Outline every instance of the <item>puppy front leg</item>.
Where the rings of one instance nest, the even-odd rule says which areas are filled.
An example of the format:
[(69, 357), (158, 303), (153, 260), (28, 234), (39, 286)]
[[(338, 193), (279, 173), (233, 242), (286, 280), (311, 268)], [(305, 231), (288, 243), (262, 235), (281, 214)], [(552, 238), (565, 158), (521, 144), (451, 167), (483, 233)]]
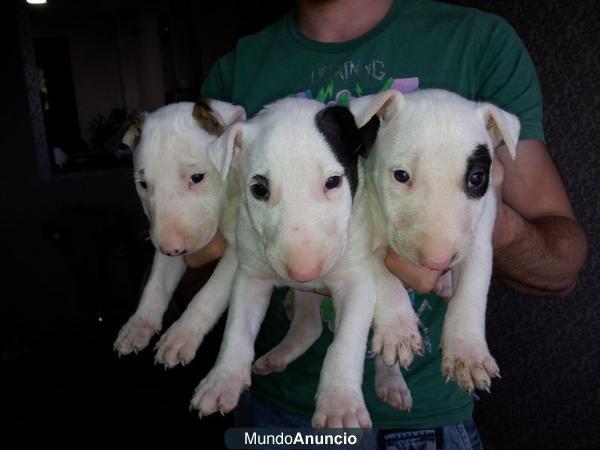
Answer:
[(312, 421), (314, 428), (371, 428), (372, 424), (365, 405), (361, 385), (368, 334), (372, 320), (376, 293), (376, 288), (371, 274), (361, 273), (353, 273), (342, 282), (330, 287), (333, 294), (336, 317), (336, 327), (334, 340), (328, 349), (322, 368), (316, 396), (316, 408)]
[(119, 332), (112, 347), (121, 355), (126, 355), (132, 352), (137, 352), (142, 350), (147, 346), (153, 335), (159, 332), (162, 326), (162, 318), (170, 300), (179, 282), (185, 271), (186, 267), (183, 257), (171, 257), (164, 255), (159, 251), (155, 251), (151, 272), (142, 294), (140, 301), (136, 310)]
[(442, 357), (442, 371), (447, 380), (455, 380), (461, 388), (471, 393), (475, 388), (489, 390), (491, 383), (491, 378), (499, 376), (499, 369), (494, 359), (489, 352), (485, 336), (485, 316), (489, 286), (492, 269), (492, 252), (491, 237), (495, 215), (495, 199), (492, 207), (485, 208), (474, 237), (471, 252), (454, 270), (456, 282), (455, 293), (449, 303), (443, 326), (441, 343)]
[(413, 308), (407, 291), (401, 281), (386, 268), (382, 258), (376, 257), (373, 262), (377, 292), (374, 316), (374, 330), (372, 340), (372, 348), (375, 354), (382, 355), (385, 365), (392, 366), (397, 360), (405, 369), (411, 364), (414, 354), (422, 354), (422, 341), (418, 326), (418, 318)]
[(288, 364), (296, 359), (304, 353), (318, 338), (322, 332), (322, 324), (320, 311), (320, 307), (323, 296), (316, 293), (289, 289), (288, 295), (293, 296), (293, 316), (289, 331), (281, 342), (267, 353), (262, 356), (254, 363), (253, 368), (254, 373), (263, 375), (273, 372), (279, 372), (284, 371)]
[(412, 396), (401, 371), (398, 362), (390, 367), (385, 364), (382, 357), (378, 355), (374, 359), (375, 371), (375, 386), (377, 394), (380, 399), (396, 409), (410, 412), (412, 405)]
[(251, 385), (251, 369), (254, 353), (254, 342), (267, 309), (272, 289), (272, 284), (264, 280), (249, 276), (239, 267), (235, 275), (228, 315), (224, 335), (219, 354), (215, 365), (197, 387), (191, 402), (191, 407), (198, 410), (200, 418), (218, 411), (226, 413), (232, 410), (237, 404), (241, 391)]
[(238, 265), (236, 252), (233, 246), (228, 246), (210, 278), (202, 288), (193, 298), (181, 317), (162, 335), (157, 345), (156, 361), (163, 364), (170, 369), (180, 363), (186, 366), (193, 358), (204, 337), (212, 328), (224, 312), (227, 307), (234, 275)]

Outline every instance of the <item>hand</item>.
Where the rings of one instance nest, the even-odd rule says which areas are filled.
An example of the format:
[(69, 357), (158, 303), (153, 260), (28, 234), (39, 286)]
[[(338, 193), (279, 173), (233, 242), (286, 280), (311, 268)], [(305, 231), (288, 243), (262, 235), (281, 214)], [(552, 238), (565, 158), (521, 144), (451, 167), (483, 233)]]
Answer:
[(386, 256), (385, 261), (387, 268), (407, 286), (420, 293), (427, 293), (433, 290), (441, 274), (441, 271), (436, 271), (417, 265), (411, 263), (398, 256), (393, 250), (389, 249)]
[(217, 232), (210, 242), (204, 247), (197, 252), (184, 256), (185, 263), (192, 268), (197, 268), (203, 265), (218, 259), (222, 256), (228, 243), (219, 231)]
[(502, 194), (504, 178), (504, 166), (496, 156), (494, 156), (491, 178), (492, 185), (496, 192), (497, 202), (497, 209), (495, 223), (492, 238), (492, 244), (494, 249), (503, 247), (512, 242), (514, 235), (511, 225), (514, 223), (514, 216), (518, 214), (511, 207), (504, 203)]

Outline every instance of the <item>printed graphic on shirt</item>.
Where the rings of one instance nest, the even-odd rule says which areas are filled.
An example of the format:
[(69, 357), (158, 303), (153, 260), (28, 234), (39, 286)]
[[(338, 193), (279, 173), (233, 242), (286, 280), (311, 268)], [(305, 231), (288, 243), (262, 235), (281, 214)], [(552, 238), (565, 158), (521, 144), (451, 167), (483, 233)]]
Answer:
[[(335, 66), (331, 65), (323, 65), (316, 69), (311, 71), (310, 80), (310, 88), (294, 95), (300, 97), (315, 99), (323, 103), (334, 103), (344, 106), (348, 106), (349, 100), (353, 97), (359, 97), (365, 94), (363, 87), (367, 79), (370, 84), (375, 79), (380, 85), (379, 91), (390, 89), (398, 90), (400, 92), (410, 92), (419, 88), (419, 77), (403, 78), (395, 78), (388, 75), (383, 61), (377, 60), (366, 62), (349, 60)], [(353, 82), (352, 89), (347, 88), (349, 81)], [(340, 84), (345, 88), (339, 89)]]
[(372, 78), (383, 82), (387, 75), (384, 62), (380, 60), (373, 59), (369, 61), (355, 60), (349, 60), (337, 65), (333, 65), (325, 64), (311, 71), (311, 76), (310, 85), (318, 85), (331, 80), (332, 82), (353, 79), (359, 80), (367, 78)]

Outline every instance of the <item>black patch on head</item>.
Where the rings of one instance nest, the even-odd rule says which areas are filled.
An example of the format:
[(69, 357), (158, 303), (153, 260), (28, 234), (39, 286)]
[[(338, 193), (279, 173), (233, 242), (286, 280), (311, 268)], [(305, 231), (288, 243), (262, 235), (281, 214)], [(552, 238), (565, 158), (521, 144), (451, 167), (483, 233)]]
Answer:
[(467, 196), (472, 199), (478, 199), (484, 196), (487, 191), (489, 184), (489, 177), (492, 160), (490, 156), (490, 151), (487, 145), (483, 144), (479, 144), (473, 151), (467, 161), (464, 183), (464, 189)]
[(336, 158), (345, 169), (345, 176), (347, 177), (353, 198), (355, 195), (358, 183), (358, 174), (357, 167), (359, 155), (365, 157), (368, 155), (368, 151), (373, 144), (379, 125), (378, 118), (375, 124), (372, 119), (364, 128), (365, 132), (358, 128), (355, 122), (354, 117), (348, 108), (336, 105), (336, 106), (327, 107), (317, 113), (316, 118), (316, 124), (318, 129), (324, 136)]
[(367, 123), (360, 128), (360, 131), (363, 137), (364, 143), (364, 153), (360, 153), (364, 158), (368, 157), (371, 149), (375, 142), (380, 125), (380, 120), (378, 116), (374, 115)]

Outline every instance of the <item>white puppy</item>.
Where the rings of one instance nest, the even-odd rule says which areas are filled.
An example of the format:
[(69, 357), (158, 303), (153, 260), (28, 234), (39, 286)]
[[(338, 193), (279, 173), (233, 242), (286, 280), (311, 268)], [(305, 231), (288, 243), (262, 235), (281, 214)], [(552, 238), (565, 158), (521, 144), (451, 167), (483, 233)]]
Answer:
[[(237, 215), (237, 182), (225, 182), (231, 162), (216, 143), (225, 128), (234, 122), (246, 119), (243, 107), (213, 100), (200, 100), (196, 104), (188, 102), (168, 105), (148, 114), (134, 114), (123, 140), (134, 152), (134, 172), (136, 188), (150, 223), (150, 237), (156, 249), (151, 273), (136, 311), (120, 331), (113, 347), (122, 355), (139, 351), (147, 346), (152, 336), (161, 329), (162, 318), (172, 294), (185, 270), (184, 254), (194, 252), (208, 244), (219, 228), (232, 239)], [(235, 253), (228, 251), (204, 289), (195, 296), (177, 325), (171, 329), (159, 358), (170, 367), (180, 361), (186, 363), (192, 358), (201, 339), (210, 329), (226, 308), (229, 295), (227, 290), (236, 267)], [(192, 316), (206, 318), (190, 325), (184, 319)]]
[(464, 390), (489, 389), (492, 377), (499, 376), (499, 369), (489, 352), (485, 338), (485, 312), (492, 267), (492, 248), (491, 241), (496, 211), (496, 193), (489, 183), (494, 150), (502, 140), (514, 159), (520, 126), (516, 117), (488, 103), (474, 103), (450, 92), (439, 90), (423, 90), (404, 95), (391, 91), (380, 93), (377, 100), (359, 98), (351, 103), (359, 127), (376, 113), (382, 122), (378, 137), (368, 162), (368, 177), (385, 223), (385, 234), (392, 248), (401, 256), (411, 262), (437, 271), (452, 270), (454, 291), (444, 321), (441, 346), (443, 356), (442, 371), (448, 380), (456, 380)]
[[(324, 108), (319, 102), (305, 99), (284, 99), (270, 105), (246, 124), (236, 124), (229, 129), (228, 152), (239, 151), (240, 167), (241, 205), (237, 231), (238, 263), (224, 338), (216, 365), (197, 388), (192, 403), (201, 416), (218, 411), (229, 412), (237, 403), (241, 390), (249, 385), (255, 338), (267, 308), (272, 287), (285, 285), (304, 290), (326, 287), (332, 291), (336, 313), (335, 338), (325, 358), (318, 390), (313, 425), (335, 427), (370, 427), (371, 423), (364, 404), (361, 387), (364, 356), (378, 288), (374, 279), (383, 268), (388, 278), (395, 279), (384, 267), (382, 258), (376, 258), (371, 247), (371, 217), (362, 181), (361, 167), (357, 164), (358, 154), (367, 154), (364, 141), (349, 110), (339, 107)], [(398, 347), (397, 341), (394, 345), (394, 357)]]

